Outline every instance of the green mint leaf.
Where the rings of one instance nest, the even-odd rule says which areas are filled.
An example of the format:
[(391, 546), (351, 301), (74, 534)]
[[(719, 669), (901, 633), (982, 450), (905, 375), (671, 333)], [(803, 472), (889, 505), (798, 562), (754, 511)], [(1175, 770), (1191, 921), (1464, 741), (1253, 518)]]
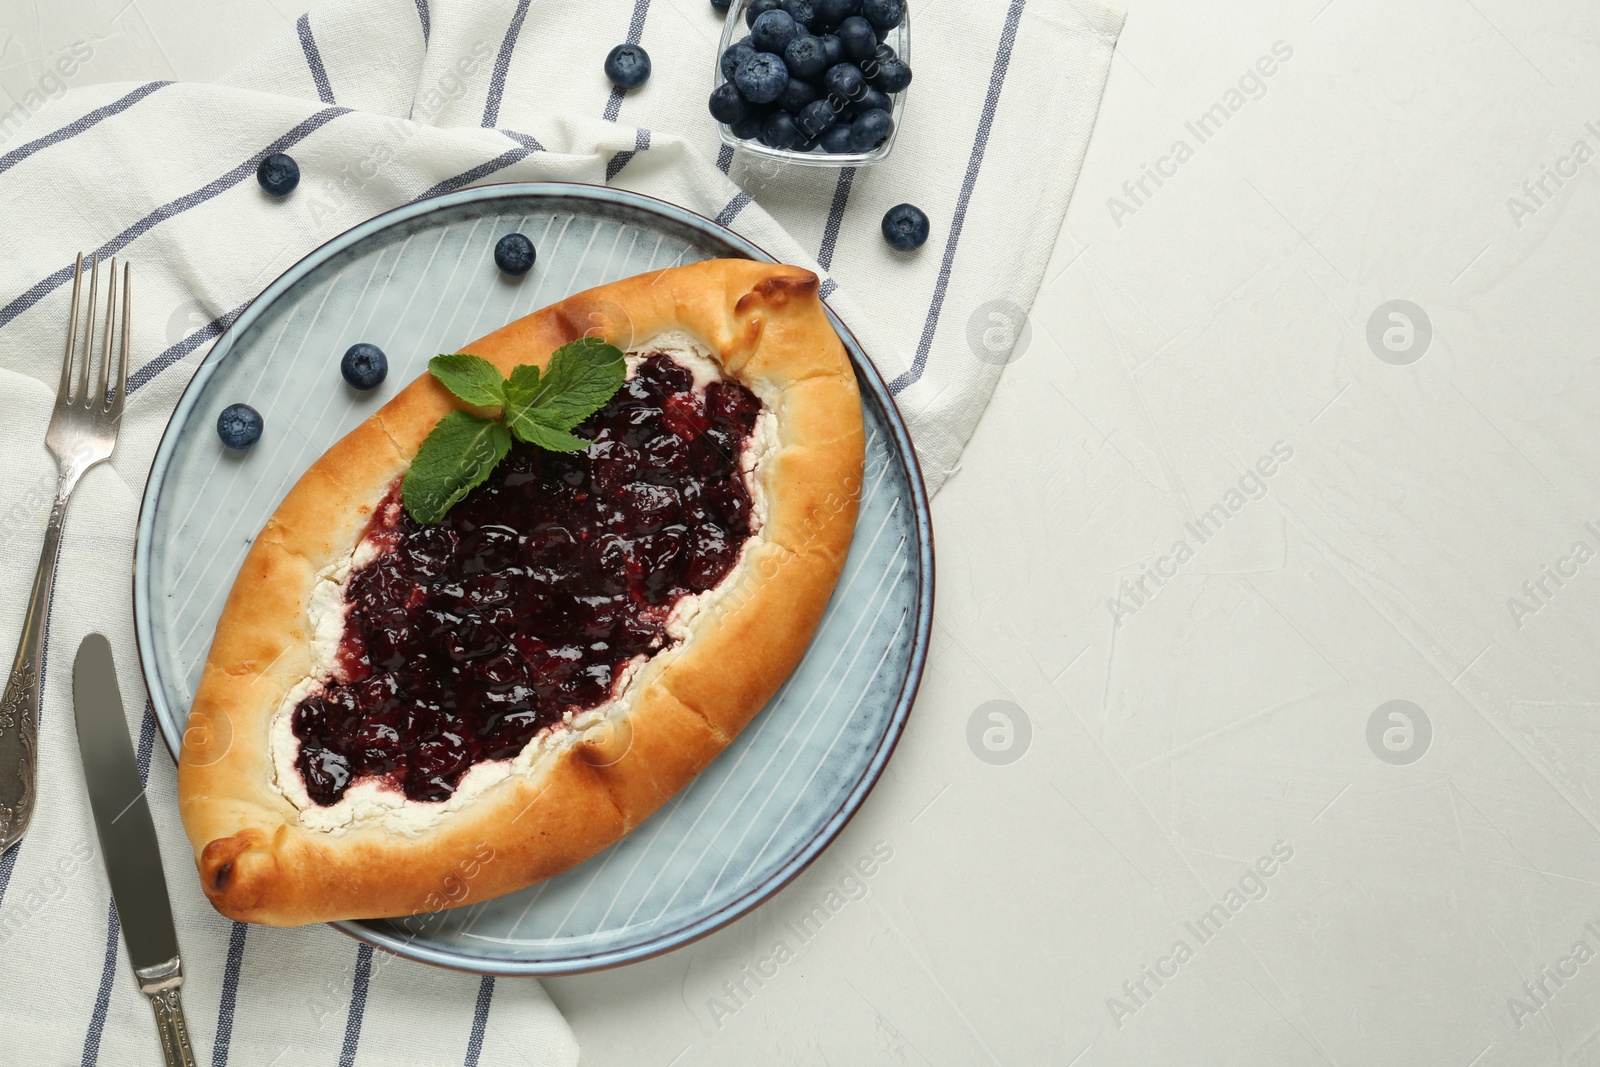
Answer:
[(518, 413), (537, 413), (537, 421), (548, 427), (566, 430), (578, 424), (605, 404), (623, 385), (626, 375), (626, 361), (622, 351), (598, 338), (582, 337), (555, 351), (541, 376), (535, 368), (516, 368), (506, 391), (507, 418), (515, 424)]
[(545, 370), (542, 384), (547, 391), (549, 407), (571, 426), (575, 426), (606, 404), (623, 385), (626, 377), (626, 359), (621, 349), (594, 337), (583, 337), (557, 350)]
[(552, 422), (541, 409), (531, 408), (511, 409), (507, 419), (512, 432), (523, 441), (551, 451), (564, 452), (578, 451), (587, 448), (590, 442), (569, 433), (566, 428)]
[(508, 408), (524, 406), (530, 398), (539, 392), (541, 374), (540, 367), (524, 364), (516, 366), (507, 378), (505, 386), (505, 392)]
[(405, 476), (402, 485), (402, 499), (407, 510), (418, 523), (436, 523), (472, 489), (483, 483), (511, 448), (512, 434), (502, 422), (453, 410), (440, 420), (423, 443)]
[(478, 356), (463, 353), (439, 355), (430, 360), (429, 371), (456, 396), (470, 405), (485, 407), (501, 407), (506, 403), (505, 383), (499, 370), (490, 362)]

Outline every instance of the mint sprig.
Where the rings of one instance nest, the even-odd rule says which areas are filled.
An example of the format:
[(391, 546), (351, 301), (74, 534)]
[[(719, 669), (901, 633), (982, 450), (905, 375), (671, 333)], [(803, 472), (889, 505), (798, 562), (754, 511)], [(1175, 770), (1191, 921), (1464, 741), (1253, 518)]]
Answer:
[(466, 353), (439, 355), (430, 361), (430, 372), (458, 398), (475, 407), (501, 409), (498, 418), (487, 418), (456, 410), (442, 418), (423, 443), (402, 482), (402, 501), (414, 520), (434, 524), (474, 488), (482, 484), (510, 451), (513, 437), (550, 451), (578, 452), (590, 444), (569, 431), (600, 408), (620, 389), (626, 377), (626, 362), (621, 350), (594, 337), (583, 337), (555, 351), (543, 372), (535, 365), (520, 365), (504, 378), (491, 362)]

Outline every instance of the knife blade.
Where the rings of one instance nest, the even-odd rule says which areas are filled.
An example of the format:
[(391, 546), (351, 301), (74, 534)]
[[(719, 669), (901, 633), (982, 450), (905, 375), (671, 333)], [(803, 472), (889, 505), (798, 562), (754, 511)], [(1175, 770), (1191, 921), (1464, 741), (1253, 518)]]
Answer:
[(141, 992), (151, 999), (168, 1067), (187, 1067), (194, 1062), (178, 992), (183, 980), (182, 964), (158, 842), (126, 722), (111, 649), (104, 635), (90, 633), (81, 644), (74, 664), (73, 693), (79, 749), (94, 820), (126, 948)]

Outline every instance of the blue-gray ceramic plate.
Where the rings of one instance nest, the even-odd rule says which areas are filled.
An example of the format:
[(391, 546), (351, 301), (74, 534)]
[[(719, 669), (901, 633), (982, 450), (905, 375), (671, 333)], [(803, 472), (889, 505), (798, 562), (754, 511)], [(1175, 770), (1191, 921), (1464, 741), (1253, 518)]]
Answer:
[[(164, 741), (176, 753), (216, 620), (251, 539), (312, 461), (426, 367), (427, 360), (572, 293), (654, 268), (717, 257), (773, 258), (731, 231), (681, 208), (627, 192), (581, 185), (509, 184), (468, 189), (402, 207), (354, 228), (311, 254), (267, 288), (219, 339), (183, 396), (160, 445), (142, 505), (135, 560), (135, 611), (142, 666)], [(496, 900), (420, 918), (335, 924), (358, 939), (425, 962), (493, 974), (563, 974), (627, 963), (680, 946), (745, 914), (799, 873), (833, 839), (873, 786), (902, 730), (925, 662), (932, 608), (932, 552), (927, 500), (905, 428), (878, 373), (837, 319), (861, 382), (867, 431), (866, 478), (859, 524), (843, 577), (802, 665), (741, 736), (679, 796), (618, 844), (560, 877)], [(389, 355), (389, 379), (370, 395), (356, 394), (339, 377), (339, 356), (356, 341), (376, 342)], [(221, 408), (247, 401), (265, 415), (265, 435), (250, 452), (236, 455), (221, 447), (213, 427)], [(535, 271), (516, 281), (495, 270), (491, 248), (510, 230), (529, 234), (539, 251)]]

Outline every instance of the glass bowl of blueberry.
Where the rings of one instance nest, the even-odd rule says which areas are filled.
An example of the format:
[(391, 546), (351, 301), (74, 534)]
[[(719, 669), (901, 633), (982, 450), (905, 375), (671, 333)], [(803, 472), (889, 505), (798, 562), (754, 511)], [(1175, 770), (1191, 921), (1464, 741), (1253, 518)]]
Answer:
[(907, 88), (911, 82), (909, 9), (906, 0), (730, 0), (709, 107), (725, 144), (799, 165), (840, 167), (876, 163), (889, 156), (903, 115)]

